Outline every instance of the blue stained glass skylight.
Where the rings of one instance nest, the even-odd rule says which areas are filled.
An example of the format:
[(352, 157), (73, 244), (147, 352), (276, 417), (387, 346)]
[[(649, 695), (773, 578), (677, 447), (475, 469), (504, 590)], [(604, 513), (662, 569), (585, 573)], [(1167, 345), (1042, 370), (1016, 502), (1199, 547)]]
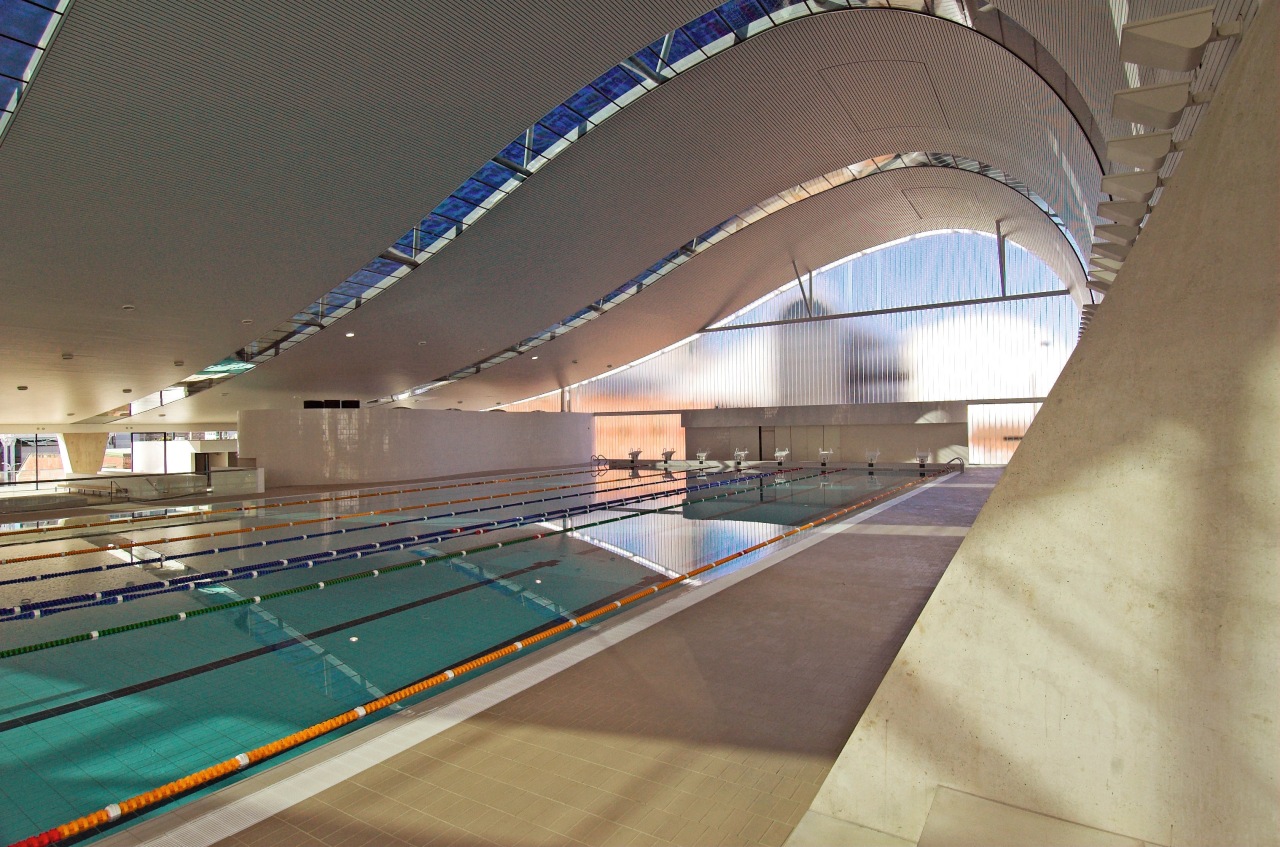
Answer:
[(733, 33), (733, 29), (729, 26), (717, 11), (712, 11), (685, 25), (682, 29), (694, 44), (700, 48), (706, 47)]
[(35, 47), (39, 47), (55, 13), (50, 9), (22, 0), (0, 5), (0, 34), (26, 43)]
[(0, 0), (0, 143), (11, 123), (13, 115), (19, 108), (27, 87), (35, 77), (47, 49), (54, 37), (70, 4), (70, 0)]

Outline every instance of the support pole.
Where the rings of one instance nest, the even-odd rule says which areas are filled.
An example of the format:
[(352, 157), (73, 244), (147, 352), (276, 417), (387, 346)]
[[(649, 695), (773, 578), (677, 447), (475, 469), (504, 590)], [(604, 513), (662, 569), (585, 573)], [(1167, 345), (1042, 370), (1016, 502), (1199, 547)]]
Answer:
[(997, 244), (1000, 293), (1001, 297), (1007, 297), (1006, 255), (1005, 242), (1005, 237), (1002, 231), (1001, 222), (998, 218), (995, 222), (995, 232)]

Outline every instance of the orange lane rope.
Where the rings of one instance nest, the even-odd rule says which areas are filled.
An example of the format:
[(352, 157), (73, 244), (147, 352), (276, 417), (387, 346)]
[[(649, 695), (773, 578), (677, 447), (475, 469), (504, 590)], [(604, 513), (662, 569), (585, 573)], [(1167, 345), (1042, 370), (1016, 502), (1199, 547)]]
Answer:
[(870, 497), (673, 578), (598, 607), (584, 614), (509, 644), (324, 721), (209, 767), (14, 843), (9, 847), (43, 847), (111, 822), (261, 762), (390, 706), (525, 649), (534, 644), (564, 633), (585, 623), (677, 585), (708, 571), (800, 533), (817, 527), (918, 484), (948, 473), (942, 470)]
[(128, 524), (169, 519), (190, 515), (195, 516), (220, 515), (248, 511), (304, 505), (372, 497), (378, 497), (489, 484), (499, 484), (589, 473), (594, 473), (589, 469), (472, 481), (467, 482), (387, 490), (374, 489), (336, 496), (332, 494), (323, 497), (246, 505), (223, 509), (205, 510), (193, 512), (118, 518), (101, 521), (4, 531), (0, 532), (0, 539), (27, 534), (116, 526)]
[[(304, 519), (186, 535), (130, 542), (0, 559), (0, 565), (6, 565), (121, 550), (212, 538), (335, 521), (369, 517), (422, 509), (428, 509), (495, 499), (545, 493), (594, 484), (594, 480), (575, 483), (428, 503), (417, 504), (325, 517)], [(594, 490), (603, 492), (617, 489), (600, 488)], [(640, 478), (651, 477), (661, 475), (656, 472)], [(584, 496), (594, 492), (583, 492)]]

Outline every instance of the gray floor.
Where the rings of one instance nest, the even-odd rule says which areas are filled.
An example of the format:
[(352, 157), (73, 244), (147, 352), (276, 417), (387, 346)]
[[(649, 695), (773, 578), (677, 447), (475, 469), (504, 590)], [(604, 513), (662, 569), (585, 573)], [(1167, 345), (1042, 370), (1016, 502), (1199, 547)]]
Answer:
[(987, 496), (1000, 471), (976, 469), (925, 490), (859, 525), (878, 530), (837, 534), (412, 748), (221, 842), (228, 845), (513, 844), (780, 844), (798, 823), (962, 539), (958, 529), (934, 536), (929, 528), (968, 527)]

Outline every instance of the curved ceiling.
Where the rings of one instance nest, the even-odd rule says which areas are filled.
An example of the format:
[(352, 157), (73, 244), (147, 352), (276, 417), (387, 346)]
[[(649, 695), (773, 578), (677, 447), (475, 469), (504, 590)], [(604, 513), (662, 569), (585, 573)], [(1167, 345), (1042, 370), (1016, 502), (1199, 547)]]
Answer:
[(603, 69), (705, 11), (705, 0), (661, 0), (603, 4), (591, 0), (521, 3), (496, 14), (489, 4), (400, 0), (355, 4), (338, 0), (307, 0), (306, 4), (113, 1), (74, 4), (0, 148), (0, 270), (5, 301), (0, 316), (0, 355), (7, 378), (0, 420), (57, 422), (96, 413), (157, 389), (243, 346), (364, 264), (418, 221), (425, 205), (447, 195), (514, 136)]
[(994, 220), (999, 217), (1003, 234), (1041, 258), (1062, 279), (1080, 278), (1079, 262), (1058, 229), (1031, 201), (997, 181), (967, 171), (941, 168), (905, 168), (872, 175), (800, 202), (737, 233), (680, 266), (655, 287), (647, 289), (601, 317), (537, 349), (538, 361), (524, 356), (450, 386), (397, 405), (419, 408), (480, 408), (533, 396), (625, 364), (690, 336), (794, 278), (793, 259), (802, 273), (826, 266), (845, 257), (914, 234), (952, 228), (994, 233)]
[[(961, 26), (897, 11), (862, 11), (791, 22), (701, 64), (650, 94), (583, 139), (430, 263), (342, 323), (356, 338), (337, 337), (300, 347), (226, 386), (166, 408), (168, 422), (230, 421), (238, 408), (297, 405), (297, 396), (370, 397), (406, 389), (527, 337), (616, 287), (677, 245), (760, 199), (853, 161), (900, 150), (938, 150), (980, 159), (1021, 177), (1055, 206), (1085, 244), (1099, 176), (1087, 140), (1042, 80), (1004, 49)], [(155, 116), (97, 127), (110, 141), (97, 153), (80, 130), (72, 142), (52, 131), (89, 105), (83, 90), (65, 104), (77, 83), (67, 66), (105, 49), (101, 32), (85, 48), (85, 19), (72, 16), (0, 155), (0, 177), (38, 207), (40, 172), (52, 173), (47, 200), (17, 232), (22, 247), (3, 257), (6, 275), (41, 282), (19, 292), (21, 321), (0, 352), (19, 363), (13, 377), (51, 388), (4, 407), (1, 420), (59, 421), (117, 405), (132, 382), (137, 396), (176, 379), (174, 358), (195, 365), (226, 353), (228, 336), (256, 336), (238, 320), (275, 321), (336, 278), (321, 268), (355, 268), (414, 220), (424, 196), (444, 196), (478, 165), (474, 152), (498, 149), (511, 125), (526, 125), (555, 103), (547, 96), (517, 119), (484, 100), (446, 118), (432, 88), (424, 118), (410, 104), (378, 117), (365, 102), (381, 66), (332, 92), (302, 78), (248, 85), (230, 130), (199, 116), (202, 102), (179, 103), (177, 83), (146, 95)], [(618, 23), (619, 41), (649, 26), (659, 34), (700, 11), (665, 2)], [(611, 341), (650, 351), (669, 343), (621, 309)], [(118, 159), (131, 140), (164, 152), (143, 187), (127, 184), (143, 168), (135, 149), (132, 173)], [(386, 149), (412, 137), (408, 123), (429, 137), (450, 136), (448, 150), (422, 145), (412, 166)], [(53, 236), (81, 199), (85, 226), (68, 234), (87, 248), (58, 252)], [(205, 96), (241, 85), (235, 67), (201, 68)], [(577, 65), (563, 73), (540, 90), (569, 91), (593, 74)], [(571, 24), (583, 42), (583, 18), (546, 12), (535, 33)], [(280, 91), (308, 98), (345, 99), (344, 109), (317, 111)], [(996, 208), (977, 207), (972, 220), (949, 225), (989, 230)], [(323, 27), (311, 20), (285, 46), (298, 50)], [(95, 92), (119, 110), (130, 98), (106, 83)], [(666, 308), (683, 315), (708, 305), (670, 299)], [(393, 68), (403, 74), (413, 63), (396, 44)], [(475, 70), (456, 50), (446, 67)], [(61, 304), (35, 293), (41, 289), (69, 293)], [(262, 38), (275, 37), (286, 21), (271, 19)], [(847, 210), (855, 219), (877, 214), (875, 205)], [(338, 141), (324, 138), (326, 121), (338, 122)], [(167, 20), (177, 42), (193, 33)], [(479, 124), (504, 126), (484, 142)], [(519, 56), (533, 65), (553, 50)], [(357, 154), (363, 142), (379, 174)], [(396, 224), (386, 223), (407, 207), (417, 210)], [(530, 100), (508, 93), (503, 99), (526, 107)], [(156, 412), (129, 421), (160, 424)], [(118, 306), (133, 300), (138, 309), (123, 315)], [(37, 156), (41, 135), (52, 150)], [(590, 28), (601, 27), (598, 4)]]

